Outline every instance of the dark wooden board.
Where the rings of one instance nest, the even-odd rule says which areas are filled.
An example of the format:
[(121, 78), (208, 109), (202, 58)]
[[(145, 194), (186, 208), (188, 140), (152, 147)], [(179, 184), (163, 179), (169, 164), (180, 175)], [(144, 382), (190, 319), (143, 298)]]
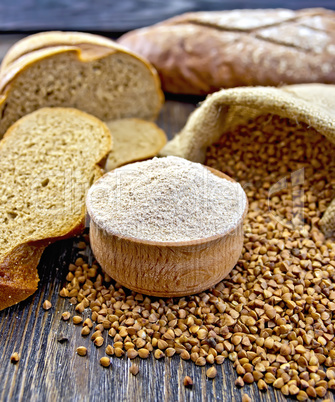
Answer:
[[(232, 401), (240, 402), (244, 393), (250, 395), (253, 401), (262, 402), (283, 401), (287, 400), (278, 392), (271, 389), (265, 394), (259, 392), (256, 386), (246, 386), (241, 390), (235, 387), (234, 383), (237, 376), (231, 362), (227, 360), (222, 366), (218, 366), (218, 377), (214, 380), (208, 380), (205, 375), (206, 368), (197, 367), (193, 363), (180, 360), (178, 356), (162, 361), (158, 361), (152, 358), (147, 360), (135, 359), (140, 368), (139, 374), (134, 378), (129, 372), (130, 362), (126, 359), (112, 358), (112, 368), (106, 370), (100, 366), (99, 360), (104, 354), (104, 347), (97, 349), (89, 339), (84, 339), (80, 334), (81, 328), (60, 320), (62, 312), (74, 310), (68, 301), (58, 296), (59, 291), (64, 284), (68, 263), (75, 261), (77, 239), (70, 239), (50, 246), (43, 255), (39, 267), (40, 281), (38, 290), (33, 296), (17, 305), (0, 312), (0, 401), (42, 401), (102, 401), (106, 400), (119, 401)], [(169, 139), (183, 127), (189, 114), (194, 110), (197, 99), (175, 97), (168, 100), (157, 123), (167, 132)], [(10, 45), (21, 37), (16, 35), (2, 35), (0, 39), (0, 60)], [(185, 389), (182, 382), (185, 375), (191, 376), (194, 381), (193, 390)], [(89, 355), (83, 358), (78, 356), (75, 351), (78, 346), (87, 346)], [(20, 363), (13, 365), (10, 361), (10, 357), (15, 350), (21, 357)], [(45, 299), (52, 301), (53, 308), (46, 312), (41, 308)], [(60, 335), (66, 336), (70, 341), (62, 344), (56, 341)], [(327, 395), (333, 400), (332, 395)], [(105, 337), (107, 343), (107, 333)]]
[[(180, 360), (178, 356), (162, 361), (158, 361), (152, 358), (147, 360), (135, 359), (141, 370), (135, 378), (129, 373), (130, 361), (125, 358), (112, 358), (112, 369), (103, 369), (98, 362), (104, 354), (104, 347), (97, 349), (89, 338), (84, 339), (80, 334), (81, 326), (76, 327), (61, 320), (62, 311), (75, 311), (68, 301), (58, 296), (59, 291), (64, 284), (68, 264), (76, 259), (76, 239), (70, 239), (50, 246), (43, 255), (39, 267), (40, 280), (38, 292), (27, 300), (0, 313), (0, 401), (101, 401), (105, 400), (122, 401), (241, 401), (244, 393), (249, 394), (253, 401), (262, 402), (283, 401), (287, 400), (280, 393), (271, 389), (265, 394), (261, 393), (255, 385), (239, 390), (234, 384), (237, 375), (231, 362), (227, 359), (222, 366), (218, 366), (218, 377), (214, 380), (208, 380), (205, 375), (206, 367), (199, 367), (190, 362)], [(185, 101), (168, 100), (159, 119), (159, 125), (166, 130), (170, 137), (182, 128), (189, 114), (196, 105)], [(185, 389), (182, 382), (185, 375), (189, 375), (194, 381), (193, 390)], [(77, 346), (86, 346), (88, 350), (88, 357), (80, 357), (75, 353)], [(15, 366), (10, 361), (10, 356), (16, 350), (22, 358)], [(46, 298), (51, 301), (53, 308), (47, 312), (41, 307)], [(61, 345), (56, 339), (61, 335), (67, 337), (70, 341)], [(107, 342), (107, 333), (105, 333), (105, 347)]]
[(289, 8), (296, 9), (310, 7), (322, 7), (335, 9), (335, 0), (272, 0), (268, 1), (262, 0), (173, 0), (166, 1), (156, 0), (129, 0), (119, 1), (97, 0), (93, 1), (89, 0), (74, 1), (70, 0), (57, 1), (53, 0), (13, 0), (0, 2), (0, 31), (32, 31), (56, 29), (84, 30), (112, 32), (123, 32), (155, 23), (184, 12), (204, 10), (229, 10), (239, 8)]

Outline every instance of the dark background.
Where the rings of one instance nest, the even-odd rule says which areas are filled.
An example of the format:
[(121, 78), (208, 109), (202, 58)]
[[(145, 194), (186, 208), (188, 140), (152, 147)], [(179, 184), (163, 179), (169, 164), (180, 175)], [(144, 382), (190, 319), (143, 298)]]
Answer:
[(8, 0), (0, 0), (0, 33), (27, 32), (33, 32), (43, 30), (63, 29), (111, 33), (119, 33), (155, 23), (178, 14), (189, 11), (212, 10), (229, 10), (237, 8), (288, 8), (295, 9), (313, 7), (323, 7), (335, 10), (335, 0), (223, 0), (120, 0)]

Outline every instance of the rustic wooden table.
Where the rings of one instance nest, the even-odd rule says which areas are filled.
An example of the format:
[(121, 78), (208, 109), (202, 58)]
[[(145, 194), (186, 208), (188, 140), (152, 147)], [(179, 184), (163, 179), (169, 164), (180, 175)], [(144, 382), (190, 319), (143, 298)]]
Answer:
[[(68, 263), (75, 261), (77, 239), (71, 239), (51, 245), (44, 253), (39, 266), (40, 281), (38, 291), (26, 301), (0, 312), (0, 401), (98, 401), (102, 400), (129, 401), (241, 401), (244, 393), (248, 394), (253, 401), (286, 401), (283, 395), (272, 388), (266, 393), (261, 393), (255, 385), (238, 389), (234, 384), (237, 374), (228, 358), (222, 366), (218, 366), (218, 376), (213, 380), (208, 380), (205, 375), (206, 367), (195, 366), (193, 362), (180, 360), (178, 356), (160, 362), (152, 358), (147, 360), (135, 359), (141, 371), (135, 378), (129, 373), (130, 361), (125, 358), (113, 358), (111, 369), (103, 369), (98, 362), (104, 354), (104, 347), (97, 349), (89, 339), (84, 339), (80, 334), (81, 328), (60, 320), (63, 311), (74, 311), (68, 300), (59, 297), (58, 293), (64, 284)], [(166, 103), (158, 122), (170, 137), (182, 128), (188, 116), (195, 107), (195, 103), (184, 99), (170, 99)], [(8, 46), (18, 39), (17, 35), (0, 36), (0, 60)], [(76, 355), (76, 348), (82, 345), (88, 348), (88, 356), (84, 358)], [(188, 374), (194, 381), (193, 389), (186, 389), (183, 385), (183, 379)], [(16, 366), (10, 362), (10, 355), (16, 351), (22, 358)], [(42, 303), (47, 299), (51, 301), (53, 308), (47, 312), (42, 309)], [(57, 340), (61, 335), (67, 337), (69, 341), (61, 344)], [(330, 393), (325, 396), (334, 400)], [(107, 343), (107, 332), (104, 339)]]

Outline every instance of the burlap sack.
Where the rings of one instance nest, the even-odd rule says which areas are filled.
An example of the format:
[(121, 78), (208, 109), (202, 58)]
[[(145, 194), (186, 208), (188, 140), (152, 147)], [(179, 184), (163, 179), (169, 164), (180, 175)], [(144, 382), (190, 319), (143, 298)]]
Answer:
[[(174, 155), (198, 162), (204, 162), (206, 151), (209, 145), (218, 140), (224, 133), (229, 131), (238, 125), (245, 123), (252, 118), (260, 115), (269, 113), (292, 119), (298, 122), (304, 123), (312, 127), (330, 141), (335, 143), (335, 85), (304, 84), (287, 86), (281, 88), (263, 87), (243, 87), (219, 91), (209, 96), (191, 115), (182, 131), (164, 147), (160, 154), (161, 156)], [(329, 234), (335, 231), (335, 198), (323, 216), (320, 222), (325, 233)]]

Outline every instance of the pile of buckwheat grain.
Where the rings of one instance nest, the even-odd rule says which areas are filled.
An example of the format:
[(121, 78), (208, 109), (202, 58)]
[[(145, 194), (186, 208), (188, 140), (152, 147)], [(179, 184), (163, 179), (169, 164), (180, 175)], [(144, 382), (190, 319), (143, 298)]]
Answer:
[[(267, 390), (269, 383), (286, 395), (295, 396), (300, 402), (310, 398), (324, 397), (328, 389), (335, 389), (335, 343), (334, 338), (335, 286), (335, 239), (325, 239), (318, 227), (318, 222), (335, 192), (335, 170), (334, 147), (318, 133), (276, 116), (262, 116), (224, 136), (220, 142), (209, 147), (206, 164), (222, 171), (241, 183), (249, 198), (249, 210), (245, 223), (245, 238), (241, 258), (228, 277), (212, 289), (197, 295), (171, 299), (155, 299), (126, 290), (101, 271), (97, 264), (89, 265), (80, 257), (70, 266), (66, 284), (59, 294), (70, 299), (79, 317), (73, 319), (74, 323), (82, 325), (82, 336), (90, 336), (96, 347), (105, 346), (107, 355), (147, 358), (152, 352), (156, 359), (171, 357), (175, 354), (200, 366), (208, 364), (207, 377), (214, 378), (217, 373), (214, 364), (222, 364), (226, 358), (232, 361), (239, 376), (235, 385), (241, 386), (255, 382), (260, 390)], [(88, 307), (92, 317), (82, 322), (80, 316)], [(88, 245), (88, 236), (78, 246), (83, 249)], [(105, 367), (110, 367), (106, 355), (100, 363)], [(77, 353), (85, 355), (87, 350), (79, 349)], [(71, 315), (63, 313), (63, 319), (68, 320)], [(104, 340), (104, 331), (108, 332), (108, 341)], [(190, 386), (192, 379), (183, 382)], [(139, 372), (135, 366), (133, 374)]]

